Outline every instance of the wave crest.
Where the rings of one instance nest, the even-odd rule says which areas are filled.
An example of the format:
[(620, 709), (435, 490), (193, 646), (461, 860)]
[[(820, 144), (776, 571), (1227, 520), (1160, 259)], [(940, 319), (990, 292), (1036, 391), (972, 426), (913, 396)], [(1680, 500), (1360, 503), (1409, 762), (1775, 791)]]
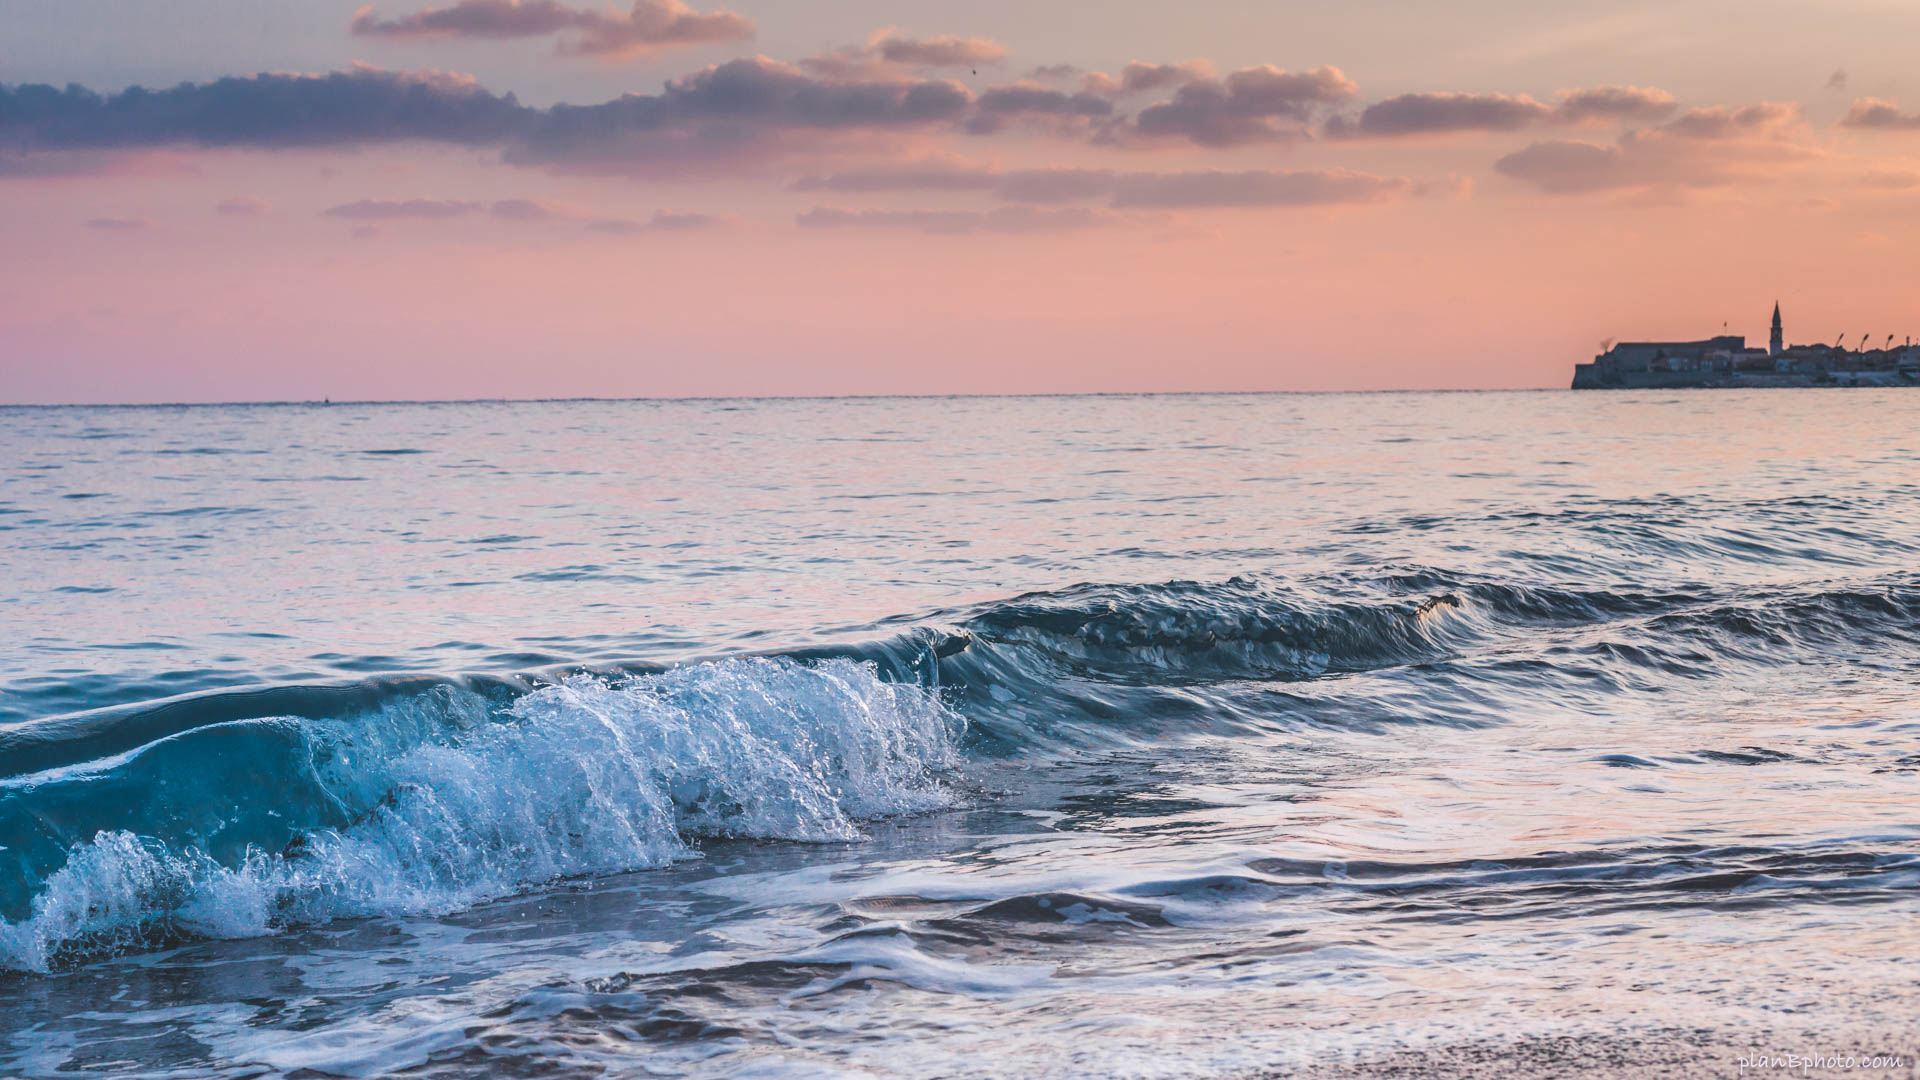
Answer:
[[(317, 722), (297, 718), (232, 722), (168, 737), (96, 770), (18, 779), (0, 786), (0, 824), (31, 841), (8, 856), (26, 872), (10, 888), (0, 887), (0, 966), (42, 971), (84, 956), (194, 937), (237, 937), (346, 916), (446, 912), (558, 878), (656, 867), (689, 856), (701, 837), (749, 837), (810, 841), (856, 840), (860, 821), (948, 805), (947, 772), (966, 723), (924, 686), (883, 681), (870, 663), (753, 658), (720, 661), (617, 681), (582, 675), (531, 692), (498, 709), (476, 694), (444, 688), (346, 720)], [(170, 783), (172, 813), (95, 796)], [(206, 770), (210, 752), (253, 769), (247, 784), (228, 770)]]
[(1451, 595), (1407, 599), (1338, 601), (1237, 577), (1224, 583), (1173, 582), (1157, 585), (1084, 585), (1055, 592), (1030, 594), (983, 611), (967, 626), (987, 641), (1034, 648), (1073, 673), (1111, 681), (1162, 685), (1234, 679), (1293, 681), (1336, 672), (1359, 671), (1427, 659), (1445, 650), (1459, 599)]

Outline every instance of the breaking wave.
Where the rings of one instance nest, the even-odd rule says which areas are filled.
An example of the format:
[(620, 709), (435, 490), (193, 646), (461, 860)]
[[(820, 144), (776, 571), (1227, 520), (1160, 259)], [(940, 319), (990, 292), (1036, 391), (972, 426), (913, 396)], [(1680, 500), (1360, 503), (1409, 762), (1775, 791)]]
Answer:
[[(1906, 654), (1920, 639), (1920, 586), (1910, 575), (1843, 589), (1647, 592), (1529, 587), (1417, 569), (1307, 588), (1261, 581), (1081, 586), (932, 615), (878, 641), (668, 667), (644, 664), (494, 676), (387, 676), (347, 685), (235, 689), (0, 728), (0, 967), (45, 970), (95, 955), (198, 937), (247, 936), (344, 917), (447, 912), (562, 878), (652, 868), (697, 855), (701, 839), (857, 840), (866, 821), (952, 805), (963, 760), (1062, 747), (1104, 749), (1137, 737), (1294, 723), (1501, 723), (1483, 697), (1525, 693), (1559, 701), (1609, 685), (1649, 685), (1740, 665), (1794, 662), (1849, 647)], [(1306, 683), (1401, 666), (1428, 672), (1421, 694), (1315, 702)]]
[(692, 856), (699, 837), (746, 837), (811, 841), (857, 840), (863, 820), (940, 808), (952, 798), (942, 776), (951, 766), (965, 722), (922, 686), (882, 681), (872, 666), (844, 660), (735, 659), (615, 681), (583, 674), (527, 693), (500, 707), (472, 690), (441, 686), (338, 721), (279, 716), (229, 721), (174, 734), (112, 760), (9, 779), (0, 789), (0, 833), (10, 837), (0, 898), (0, 966), (42, 971), (88, 955), (151, 946), (191, 937), (239, 937), (351, 916), (447, 912), (557, 878), (651, 868)]

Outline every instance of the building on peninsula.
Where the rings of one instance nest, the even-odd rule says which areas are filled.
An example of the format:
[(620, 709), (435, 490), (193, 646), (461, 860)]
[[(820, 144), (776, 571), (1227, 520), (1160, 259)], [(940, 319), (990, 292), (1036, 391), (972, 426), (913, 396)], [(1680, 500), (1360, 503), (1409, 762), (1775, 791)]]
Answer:
[(1864, 334), (1857, 349), (1849, 350), (1840, 343), (1786, 346), (1780, 307), (1777, 301), (1772, 312), (1768, 348), (1749, 348), (1743, 335), (1722, 335), (1694, 341), (1637, 341), (1613, 343), (1589, 363), (1576, 364), (1573, 389), (1624, 388), (1803, 386), (1812, 385), (1920, 385), (1920, 344), (1894, 345), (1890, 334), (1882, 348), (1868, 349)]

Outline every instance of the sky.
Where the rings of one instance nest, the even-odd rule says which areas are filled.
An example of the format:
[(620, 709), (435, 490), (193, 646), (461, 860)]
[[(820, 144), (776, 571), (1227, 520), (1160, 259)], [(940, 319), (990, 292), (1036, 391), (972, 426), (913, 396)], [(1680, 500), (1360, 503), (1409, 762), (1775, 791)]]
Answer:
[(1920, 5), (1882, 0), (1569, 3), (1383, 0), (1314, 3), (857, 0), (648, 0), (615, 6), (560, 0), (305, 0), (8, 0), (0, 37), (0, 403), (1488, 388), (1558, 387), (1609, 339), (1764, 337), (1777, 299), (1792, 342), (1920, 337), (1911, 256), (1920, 227), (1920, 80), (1904, 51), (1920, 34)]

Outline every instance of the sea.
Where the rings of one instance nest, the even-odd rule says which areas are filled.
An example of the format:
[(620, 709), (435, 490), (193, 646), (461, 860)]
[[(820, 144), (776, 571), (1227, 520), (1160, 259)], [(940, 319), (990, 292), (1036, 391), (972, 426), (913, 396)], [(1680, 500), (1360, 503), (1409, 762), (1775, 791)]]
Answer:
[(0, 1075), (27, 1077), (1221, 1077), (1383, 1075), (1744, 1075), (1760, 1056), (1857, 1062), (1867, 1076), (1913, 1075), (1920, 1038), (1920, 397), (1901, 391), (1804, 389), (0, 408)]

